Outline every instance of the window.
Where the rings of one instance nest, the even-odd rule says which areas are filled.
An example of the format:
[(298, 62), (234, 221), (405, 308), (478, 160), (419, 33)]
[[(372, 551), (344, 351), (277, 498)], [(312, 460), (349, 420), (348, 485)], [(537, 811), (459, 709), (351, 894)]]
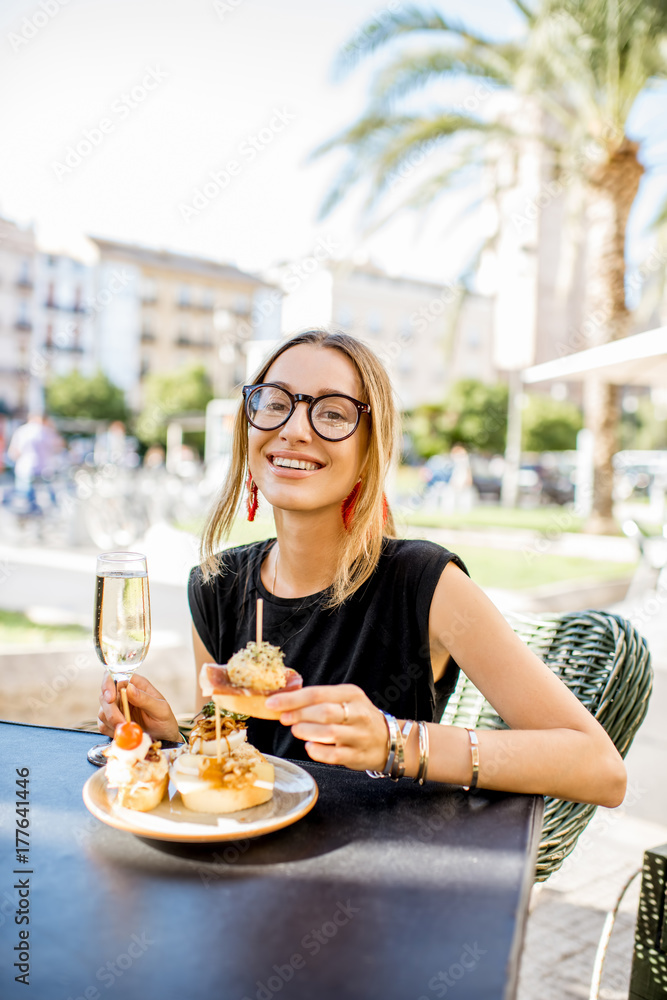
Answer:
[(251, 304), (250, 295), (243, 293), (235, 295), (234, 304), (234, 311), (238, 314), (248, 314), (251, 310)]
[(24, 258), (21, 262), (19, 271), (19, 275), (17, 283), (20, 286), (31, 286), (32, 284), (30, 273), (30, 261), (28, 258)]
[(184, 308), (190, 306), (191, 302), (191, 291), (190, 286), (186, 285), (180, 285), (178, 293), (178, 305)]
[(149, 304), (155, 302), (157, 299), (157, 288), (156, 281), (152, 278), (144, 276), (141, 281), (141, 299), (143, 303)]

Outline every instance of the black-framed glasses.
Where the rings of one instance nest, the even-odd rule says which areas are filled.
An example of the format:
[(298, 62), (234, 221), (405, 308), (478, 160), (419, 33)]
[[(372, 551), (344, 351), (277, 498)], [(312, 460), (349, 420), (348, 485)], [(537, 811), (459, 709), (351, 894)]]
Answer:
[(351, 436), (357, 428), (361, 413), (371, 413), (371, 406), (344, 394), (328, 394), (316, 397), (305, 394), (294, 394), (280, 386), (268, 383), (243, 386), (246, 416), (252, 426), (261, 430), (274, 430), (285, 424), (291, 417), (298, 402), (306, 402), (308, 406), (308, 418), (313, 431), (323, 439), (331, 441), (341, 441)]

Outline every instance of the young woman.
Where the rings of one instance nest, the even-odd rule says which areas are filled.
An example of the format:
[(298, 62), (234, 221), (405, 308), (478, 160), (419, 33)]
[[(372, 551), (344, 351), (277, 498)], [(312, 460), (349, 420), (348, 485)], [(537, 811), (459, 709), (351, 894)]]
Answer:
[[(397, 539), (382, 488), (396, 441), (398, 422), (388, 375), (375, 355), (353, 336), (317, 330), (301, 333), (277, 348), (246, 389), (236, 420), (232, 465), (223, 492), (203, 534), (202, 565), (192, 571), (189, 588), (197, 676), (204, 661), (222, 663), (254, 637), (256, 598), (264, 599), (264, 638), (284, 649), (285, 663), (303, 674), (303, 689), (274, 696), (268, 701), (281, 711), (280, 722), (250, 720), (248, 739), (264, 752), (382, 772), (402, 740), (395, 728), (404, 730), (405, 775), (417, 777), (428, 753), (428, 779), (512, 791), (614, 806), (623, 800), (626, 781), (624, 764), (605, 732), (560, 680), (530, 651), (472, 579), (457, 556), (433, 542)], [(506, 731), (469, 731), (437, 724), (461, 667), (511, 728)], [(219, 543), (232, 526), (246, 483), (250, 517), (260, 493), (274, 509), (277, 538), (218, 552)], [(167, 702), (146, 679), (136, 674), (127, 691), (136, 719), (155, 739), (179, 739), (177, 722)], [(99, 731), (110, 735), (121, 718), (108, 677), (100, 696)], [(404, 725), (410, 719), (427, 725)], [(197, 689), (197, 708), (204, 703)]]

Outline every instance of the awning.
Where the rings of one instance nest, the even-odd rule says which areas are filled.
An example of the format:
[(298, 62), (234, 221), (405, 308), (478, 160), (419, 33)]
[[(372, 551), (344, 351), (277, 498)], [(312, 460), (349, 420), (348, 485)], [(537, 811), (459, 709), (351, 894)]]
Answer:
[(667, 326), (634, 335), (541, 364), (529, 367), (521, 372), (522, 382), (529, 384), (550, 380), (567, 381), (583, 381), (591, 375), (609, 384), (642, 386), (646, 387), (661, 386), (667, 388)]

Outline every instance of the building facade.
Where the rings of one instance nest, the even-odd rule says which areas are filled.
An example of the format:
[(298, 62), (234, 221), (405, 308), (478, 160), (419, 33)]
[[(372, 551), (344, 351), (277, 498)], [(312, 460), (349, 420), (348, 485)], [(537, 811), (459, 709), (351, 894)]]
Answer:
[(308, 325), (331, 324), (367, 342), (388, 366), (401, 409), (408, 410), (423, 403), (441, 403), (451, 384), (461, 378), (475, 378), (488, 382), (495, 381), (496, 373), (492, 363), (492, 301), (456, 285), (445, 285), (389, 275), (371, 264), (358, 265), (342, 261), (327, 264), (285, 298), (284, 315), (286, 332)]
[(99, 255), (92, 306), (96, 331), (96, 364), (125, 391), (132, 406), (141, 406), (141, 382), (149, 373), (171, 371), (194, 364), (204, 365), (211, 379), (216, 397), (228, 397), (245, 376), (247, 343), (259, 335), (269, 335), (272, 328), (279, 330), (281, 293), (262, 279), (231, 266), (200, 258), (92, 237)]
[(0, 411), (23, 416), (35, 405), (36, 400), (31, 397), (31, 371), (33, 344), (35, 333), (35, 289), (36, 249), (35, 236), (32, 229), (22, 228), (8, 220), (0, 218)]

